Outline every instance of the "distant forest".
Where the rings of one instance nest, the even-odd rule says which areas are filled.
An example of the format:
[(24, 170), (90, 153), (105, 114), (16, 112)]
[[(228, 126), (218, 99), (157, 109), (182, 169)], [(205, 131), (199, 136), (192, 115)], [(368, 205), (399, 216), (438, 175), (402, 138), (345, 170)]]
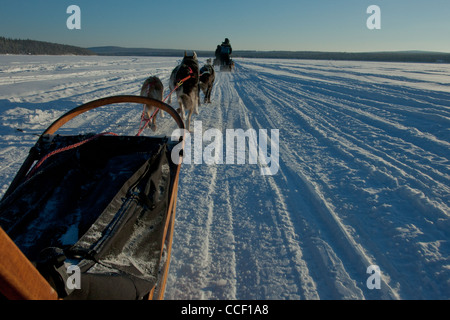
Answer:
[(11, 39), (3, 37), (0, 37), (0, 54), (8, 54), (31, 55), (94, 55), (96, 54), (87, 49), (73, 46), (57, 44), (53, 43), (31, 40), (27, 40)]
[(353, 52), (325, 52), (303, 51), (269, 51), (265, 52), (255, 51), (235, 51), (232, 55), (247, 58), (275, 58), (298, 59), (325, 60), (338, 60), (361, 61), (399, 62), (439, 63), (450, 63), (450, 53), (429, 52), (421, 51), (410, 51), (388, 52), (363, 52), (359, 53)]
[[(326, 52), (304, 51), (262, 51), (240, 50), (233, 51), (233, 58), (265, 58), (290, 59), (331, 60), (369, 61), (402, 62), (439, 63), (450, 63), (450, 53), (445, 53), (418, 51), (378, 52), (364, 52), (360, 53), (344, 52)], [(171, 56), (178, 57), (184, 55), (184, 50), (172, 49), (130, 48), (117, 47), (115, 46), (104, 47), (82, 48), (74, 46), (31, 40), (23, 40), (0, 37), (0, 54), (44, 55), (89, 55), (112, 56)], [(197, 50), (198, 57), (214, 57), (214, 51), (207, 51)]]
[[(342, 52), (326, 52), (304, 51), (269, 51), (233, 50), (233, 58), (259, 58), (294, 59), (325, 60), (373, 61), (396, 62), (444, 63), (450, 63), (450, 53), (443, 53), (419, 51), (380, 52), (364, 52), (360, 53)], [(99, 55), (110, 56), (182, 56), (185, 50), (163, 49), (135, 48), (128, 48), (109, 46), (111, 47), (94, 47), (89, 49)], [(214, 57), (214, 51), (202, 51), (197, 51), (198, 57)]]

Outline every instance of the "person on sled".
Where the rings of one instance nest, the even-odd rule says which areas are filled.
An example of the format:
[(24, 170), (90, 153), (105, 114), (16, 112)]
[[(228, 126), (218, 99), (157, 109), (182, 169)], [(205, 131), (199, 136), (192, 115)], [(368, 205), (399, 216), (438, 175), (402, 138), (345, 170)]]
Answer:
[(221, 49), (221, 54), (220, 52), (221, 60), (221, 64), (224, 65), (229, 65), (230, 63), (230, 57), (232, 53), (232, 48), (230, 42), (228, 38), (227, 37), (223, 43), (222, 42)]
[(223, 64), (221, 62), (221, 45), (217, 45), (216, 51), (215, 52), (215, 56), (214, 65), (219, 65)]

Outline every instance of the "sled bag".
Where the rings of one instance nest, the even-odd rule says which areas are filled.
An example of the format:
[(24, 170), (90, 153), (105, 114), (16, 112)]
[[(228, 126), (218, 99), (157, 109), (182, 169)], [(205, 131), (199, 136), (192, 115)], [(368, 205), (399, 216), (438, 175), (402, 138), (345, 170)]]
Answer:
[[(166, 138), (102, 136), (79, 147), (55, 154), (44, 162), (36, 172), (0, 202), (0, 225), (40, 272), (57, 291), (60, 297), (67, 299), (144, 299), (158, 283), (160, 271), (164, 262), (164, 236), (169, 204), (173, 187), (176, 167), (169, 158), (173, 146)], [(53, 151), (89, 139), (92, 135), (77, 136), (48, 136), (39, 140), (33, 150), (43, 156)]]

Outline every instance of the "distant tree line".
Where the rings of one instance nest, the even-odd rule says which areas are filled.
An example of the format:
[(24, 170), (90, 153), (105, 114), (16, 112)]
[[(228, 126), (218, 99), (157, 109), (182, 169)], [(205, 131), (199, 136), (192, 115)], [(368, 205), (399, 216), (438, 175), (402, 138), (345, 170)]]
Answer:
[[(360, 53), (344, 52), (327, 52), (305, 51), (269, 51), (235, 50), (232, 57), (250, 58), (302, 59), (323, 60), (377, 61), (398, 62), (446, 63), (450, 63), (450, 54), (446, 53), (415, 51), (387, 52), (364, 52)], [(140, 48), (104, 47), (83, 48), (72, 46), (52, 43), (32, 40), (23, 40), (0, 37), (0, 54), (19, 54), (42, 55), (92, 55), (115, 56), (181, 56), (185, 50)], [(198, 57), (214, 57), (214, 51), (202, 51), (197, 51)]]
[(0, 37), (0, 54), (8, 54), (31, 55), (95, 55), (95, 53), (87, 49), (74, 46), (65, 45), (46, 42), (31, 40), (9, 39), (11, 38)]
[(233, 54), (234, 57), (251, 58), (304, 59), (319, 60), (337, 60), (360, 61), (400, 62), (436, 63), (450, 63), (450, 53), (411, 51), (387, 52), (364, 52), (360, 53), (344, 52), (325, 52), (303, 51), (235, 51)]
[(115, 46), (105, 46), (103, 47), (95, 47), (87, 48), (91, 51), (101, 56), (148, 56), (171, 57), (178, 57), (183, 56), (185, 51), (190, 52), (195, 51), (199, 57), (209, 57), (214, 56), (214, 51), (196, 50), (169, 49), (138, 48), (127, 48)]
[[(364, 52), (360, 53), (344, 52), (329, 52), (307, 51), (263, 51), (241, 50), (237, 50), (233, 51), (233, 58), (262, 58), (287, 59), (332, 60), (364, 61), (403, 62), (436, 63), (450, 63), (450, 54), (446, 53), (415, 51), (383, 52)], [(99, 55), (104, 56), (182, 56), (185, 50), (163, 49), (136, 48), (111, 47), (94, 47), (89, 49)], [(199, 57), (214, 57), (214, 51), (196, 51)]]

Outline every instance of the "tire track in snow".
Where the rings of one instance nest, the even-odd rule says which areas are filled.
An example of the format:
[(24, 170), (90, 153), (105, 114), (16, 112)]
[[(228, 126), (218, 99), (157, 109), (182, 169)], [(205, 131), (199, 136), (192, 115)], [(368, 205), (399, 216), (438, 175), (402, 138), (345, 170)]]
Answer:
[[(423, 160), (420, 167), (416, 166), (417, 159), (421, 157), (429, 157), (434, 160), (440, 158), (436, 154), (430, 153), (414, 144), (392, 136), (387, 136), (386, 130), (380, 130), (380, 125), (376, 126), (371, 122), (360, 122), (358, 115), (350, 118), (348, 127), (336, 126), (332, 124), (344, 114), (343, 110), (350, 109), (357, 115), (361, 114), (352, 107), (348, 107), (339, 101), (329, 102), (334, 104), (336, 108), (331, 108), (321, 100), (319, 95), (313, 98), (314, 108), (305, 106), (302, 111), (294, 109), (301, 117), (307, 119), (307, 125), (319, 133), (315, 136), (343, 154), (347, 159), (359, 163), (355, 167), (362, 166), (368, 166), (368, 174), (372, 173), (374, 167), (381, 168), (386, 168), (386, 179), (392, 179), (391, 184), (398, 186), (400, 180), (408, 181), (409, 186), (415, 185), (414, 189), (436, 191), (438, 198), (442, 198), (442, 192), (449, 192), (448, 185), (449, 179), (448, 168), (444, 163), (440, 166), (439, 162), (433, 161), (433, 167), (423, 165)], [(376, 144), (372, 145), (363, 135), (366, 131), (369, 136), (377, 135)], [(395, 150), (402, 151), (402, 159), (395, 159)], [(392, 145), (393, 156), (387, 152), (386, 144)], [(448, 207), (442, 202), (439, 206), (443, 212), (448, 211)], [(328, 112), (322, 112), (320, 116), (317, 115), (317, 107)], [(430, 145), (434, 141), (428, 141), (428, 149), (434, 149)], [(424, 194), (428, 197), (433, 198), (433, 194)], [(438, 149), (438, 154), (442, 154), (442, 149)], [(302, 94), (309, 99), (309, 95)], [(274, 94), (269, 95), (275, 99)], [(405, 153), (409, 158), (403, 157)], [(436, 186), (430, 189), (430, 185)], [(348, 117), (347, 112), (344, 117)], [(372, 119), (372, 115), (367, 117)], [(423, 214), (427, 214), (426, 209)]]
[[(232, 202), (238, 217), (235, 228), (237, 241), (236, 250), (241, 259), (238, 263), (239, 274), (238, 289), (241, 299), (283, 299), (287, 298), (310, 299), (318, 299), (315, 284), (310, 275), (309, 270), (303, 259), (302, 249), (299, 245), (292, 221), (285, 205), (286, 201), (281, 191), (271, 177), (260, 176), (259, 166), (247, 167), (233, 167), (233, 172), (242, 172), (242, 183), (233, 182)], [(249, 116), (249, 111), (242, 99), (236, 91), (235, 83), (238, 79), (235, 74), (229, 74), (230, 80), (227, 84), (227, 89), (231, 95), (229, 100), (227, 128), (234, 129), (271, 129), (267, 127), (254, 126)], [(251, 175), (252, 183), (247, 182), (245, 175)], [(254, 190), (250, 191), (249, 184), (254, 186)], [(246, 185), (249, 191), (242, 192)], [(251, 240), (246, 238), (251, 234)], [(229, 180), (234, 178), (229, 175)]]
[[(220, 165), (193, 164), (189, 165), (184, 164), (179, 188), (186, 198), (182, 194), (179, 197), (174, 239), (173, 260), (171, 264), (171, 275), (168, 282), (167, 297), (177, 299), (236, 299), (236, 273), (232, 211), (229, 202), (229, 186), (224, 173), (224, 167)], [(215, 128), (221, 129), (227, 96), (223, 97), (220, 91), (214, 97), (212, 104), (202, 104), (199, 116), (193, 115), (193, 121), (201, 121), (203, 133), (206, 129)], [(195, 143), (193, 133), (191, 139), (192, 153)], [(221, 87), (221, 80), (217, 78), (216, 89)], [(184, 230), (190, 228), (189, 236), (187, 238)], [(194, 163), (194, 158), (191, 153), (189, 158)], [(192, 210), (192, 200), (195, 204), (195, 210)], [(182, 263), (177, 263), (179, 256)], [(172, 105), (177, 106), (176, 101)], [(192, 193), (196, 194), (194, 199)]]
[[(291, 277), (295, 287), (291, 284), (289, 288), (292, 292), (290, 296), (297, 294), (300, 299), (318, 299), (316, 284), (310, 275), (310, 271), (304, 260), (303, 250), (298, 241), (298, 234), (295, 229), (294, 223), (288, 209), (285, 196), (273, 177), (269, 176), (260, 176), (257, 172), (253, 178), (258, 181), (256, 185), (260, 188), (266, 191), (257, 197), (264, 198), (265, 202), (263, 205), (270, 208), (265, 214), (270, 214), (270, 218), (274, 226), (274, 232), (283, 240), (281, 247), (283, 247), (289, 260), (284, 272)], [(243, 130), (254, 129), (274, 129), (274, 127), (261, 126), (259, 123), (251, 120), (252, 114), (239, 94), (234, 86), (233, 91), (233, 95), (239, 98), (232, 106), (234, 112), (230, 114), (230, 121), (235, 128), (242, 128)], [(248, 210), (253, 210), (252, 199), (247, 198), (243, 200), (247, 202)], [(278, 293), (268, 297), (278, 299), (283, 298), (283, 293)], [(261, 293), (266, 299), (270, 289)], [(235, 83), (239, 78), (235, 73), (233, 77)], [(261, 223), (259, 216), (254, 223)], [(262, 270), (258, 271), (264, 273), (268, 271)], [(277, 246), (274, 242), (271, 247)], [(275, 251), (273, 255), (280, 254)], [(231, 81), (228, 85), (232, 86)], [(276, 260), (275, 256), (271, 258)], [(261, 284), (260, 280), (257, 284)], [(270, 140), (267, 144), (270, 145)], [(255, 290), (255, 287), (250, 290)], [(286, 286), (289, 284), (282, 284)]]
[[(362, 296), (361, 290), (356, 287), (354, 282), (364, 290), (365, 269), (373, 263), (359, 243), (352, 237), (347, 228), (334, 211), (334, 207), (321, 191), (321, 187), (306, 175), (301, 173), (303, 160), (290, 155), (298, 149), (295, 145), (290, 148), (281, 142), (280, 151), (282, 167), (281, 174), (284, 176), (279, 185), (287, 184), (283, 180), (288, 182), (291, 187), (285, 187), (286, 191), (294, 188), (307, 193), (302, 195), (294, 194), (288, 191), (290, 204), (288, 212), (300, 214), (304, 219), (295, 217), (299, 236), (310, 226), (315, 234), (313, 241), (310, 234), (304, 241), (305, 247), (309, 254), (310, 270), (322, 270), (316, 274), (316, 279), (325, 279), (330, 280), (324, 286), (328, 292), (322, 294), (325, 296), (355, 298)], [(241, 96), (246, 96), (246, 105), (251, 106), (250, 113), (255, 114), (258, 109), (263, 109), (266, 116), (255, 117), (258, 126), (280, 127), (284, 129), (280, 135), (286, 134), (282, 140), (288, 138), (290, 133), (286, 127), (290, 125), (286, 115), (286, 108), (297, 109), (295, 105), (284, 99), (286, 93), (278, 89), (278, 101), (268, 95), (266, 90), (270, 87), (259, 78), (254, 77), (251, 70), (245, 70), (241, 80), (248, 78), (239, 90)], [(381, 297), (390, 298), (397, 296), (385, 282)], [(309, 134), (309, 130), (316, 131), (315, 127), (306, 127), (305, 131)], [(336, 275), (337, 280), (330, 277), (330, 273)], [(320, 229), (320, 236), (316, 233)], [(370, 293), (365, 292), (369, 297)], [(325, 229), (328, 233), (324, 234)]]
[[(391, 176), (409, 181), (409, 185), (416, 185), (418, 190), (433, 190), (441, 193), (435, 194), (442, 199), (442, 191), (448, 193), (449, 171), (445, 163), (445, 158), (439, 158), (448, 150), (449, 142), (437, 140), (433, 138), (429, 139), (424, 135), (417, 135), (413, 129), (404, 128), (400, 123), (385, 119), (363, 110), (365, 106), (360, 103), (356, 103), (349, 98), (343, 103), (341, 99), (333, 99), (323, 96), (321, 92), (314, 95), (303, 92), (302, 95), (308, 102), (313, 101), (314, 107), (303, 107), (305, 117), (307, 113), (310, 121), (316, 128), (320, 128), (320, 135), (324, 138), (334, 142), (329, 144), (341, 145), (336, 149), (345, 150), (346, 154), (356, 159), (355, 153), (361, 158), (367, 158), (368, 163), (375, 162), (378, 166), (387, 168)], [(342, 117), (348, 117), (349, 126), (333, 126), (337, 119), (342, 122)], [(449, 209), (442, 202), (440, 206), (445, 213)], [(291, 82), (288, 92), (297, 91)], [(424, 165), (423, 157), (431, 159), (428, 165)], [(321, 112), (320, 116), (317, 116), (317, 107), (328, 112)], [(401, 158), (397, 159), (395, 154), (401, 154)], [(433, 198), (433, 193), (425, 196)], [(436, 187), (429, 188), (430, 183)], [(373, 141), (367, 139), (368, 135)], [(376, 140), (371, 137), (376, 135)], [(384, 123), (390, 123), (386, 127)], [(274, 94), (270, 95), (275, 99)]]
[[(321, 86), (314, 88), (313, 84), (308, 84), (306, 90), (303, 82), (296, 84), (296, 80), (285, 75), (278, 77), (265, 69), (266, 73), (255, 76), (253, 69), (248, 69), (244, 78), (249, 78), (249, 83), (256, 82), (261, 91), (243, 86), (250, 104), (258, 105), (268, 113), (272, 119), (281, 119), (284, 126), (301, 127), (304, 134), (298, 138), (301, 146), (288, 149), (298, 153), (292, 160), (298, 157), (305, 168), (302, 172), (317, 194), (322, 194), (325, 203), (329, 204), (331, 212), (341, 219), (349, 235), (356, 234), (358, 240), (371, 260), (379, 263), (387, 279), (391, 278), (392, 285), (401, 288), (406, 295), (417, 296), (409, 278), (415, 272), (414, 267), (407, 266), (408, 272), (399, 271), (399, 262), (412, 259), (419, 261), (424, 242), (420, 242), (413, 246), (403, 243), (406, 250), (402, 251), (394, 256), (383, 250), (390, 247), (393, 252), (397, 251), (392, 245), (413, 240), (421, 235), (422, 241), (442, 238), (448, 228), (448, 217), (445, 203), (439, 202), (448, 186), (448, 180), (445, 173), (448, 169), (442, 157), (442, 167), (439, 162), (433, 161), (433, 170), (426, 172), (423, 166), (415, 166), (415, 162), (397, 158), (386, 152), (386, 146), (378, 145), (378, 135), (388, 144), (396, 138), (388, 127), (378, 128), (379, 121), (360, 122), (365, 119), (372, 119), (372, 114), (366, 113), (364, 118), (359, 117), (360, 113), (355, 106), (355, 98), (348, 94), (346, 100), (327, 95)], [(417, 230), (405, 237), (402, 225), (405, 219), (412, 221), (406, 228), (414, 228), (414, 224), (421, 225), (422, 230)], [(429, 202), (427, 194), (430, 182), (437, 185), (432, 192), (436, 192), (437, 203)], [(417, 185), (417, 190), (425, 190), (418, 193), (408, 186), (404, 187), (398, 185), (398, 177)], [(437, 219), (442, 221), (435, 225), (419, 222), (424, 216), (433, 221)], [(402, 211), (392, 212), (396, 216), (390, 217), (389, 210), (410, 206)], [(373, 218), (381, 230), (377, 230), (368, 224)], [(427, 275), (423, 274), (419, 277), (423, 283), (428, 283)], [(407, 147), (399, 146), (399, 151), (409, 152)], [(444, 170), (442, 175), (434, 171), (439, 167)], [(343, 116), (354, 122), (346, 125)], [(448, 153), (438, 149), (437, 155), (444, 155)], [(385, 200), (389, 207), (378, 207)], [(340, 192), (336, 191), (337, 186), (347, 188)], [(359, 200), (358, 196), (368, 199), (367, 203)], [(414, 146), (417, 139), (412, 139), (409, 146)], [(404, 215), (408, 212), (418, 212), (417, 215)], [(365, 109), (363, 104), (358, 103), (357, 108)], [(400, 101), (399, 97), (394, 97), (394, 101)], [(347, 113), (346, 104), (351, 106)], [(366, 130), (368, 137), (362, 136)], [(260, 98), (263, 91), (266, 97)], [(359, 127), (352, 127), (356, 122)], [(367, 170), (366, 175), (360, 170)], [(328, 193), (334, 198), (327, 198)], [(328, 79), (323, 78), (320, 84)], [(307, 142), (301, 143), (307, 137)], [(326, 161), (328, 155), (332, 156)], [(416, 162), (421, 164), (423, 160)]]

